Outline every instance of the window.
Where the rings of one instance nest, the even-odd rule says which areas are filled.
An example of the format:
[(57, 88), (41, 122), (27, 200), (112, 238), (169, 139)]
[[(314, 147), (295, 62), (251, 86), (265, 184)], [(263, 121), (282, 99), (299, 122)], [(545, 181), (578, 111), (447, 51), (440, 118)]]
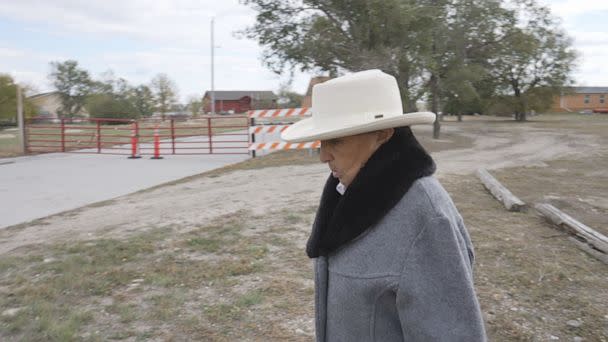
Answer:
[(605, 102), (605, 95), (600, 95), (599, 103), (602, 104), (606, 103)]
[(590, 102), (590, 95), (585, 95), (584, 102), (585, 104), (589, 104)]

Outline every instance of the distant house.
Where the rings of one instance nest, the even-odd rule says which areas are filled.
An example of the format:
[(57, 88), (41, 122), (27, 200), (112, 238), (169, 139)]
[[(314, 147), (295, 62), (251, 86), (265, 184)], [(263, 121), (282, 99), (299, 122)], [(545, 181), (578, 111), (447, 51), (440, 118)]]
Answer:
[(28, 97), (29, 101), (36, 106), (38, 111), (36, 116), (41, 117), (52, 119), (58, 118), (58, 110), (61, 106), (61, 101), (59, 96), (59, 92), (47, 92), (34, 95)]
[[(50, 119), (58, 119), (58, 112), (61, 107), (61, 100), (58, 92), (54, 92), (50, 92), (42, 93), (34, 95), (28, 97), (28, 100), (37, 107), (37, 111), (36, 116), (41, 118)], [(78, 113), (81, 116), (88, 117), (89, 115), (84, 108)]]
[(561, 95), (554, 98), (551, 111), (556, 112), (569, 112), (592, 111), (608, 111), (608, 87), (572, 87), (569, 91), (565, 92)]
[(311, 78), (311, 79), (309, 83), (307, 91), (302, 101), (301, 107), (312, 107), (312, 89), (314, 85), (325, 82), (326, 81), (331, 79), (331, 77), (327, 76), (319, 76)]
[[(215, 91), (215, 113), (228, 113), (232, 112), (237, 113), (241, 113), (255, 109), (271, 109), (278, 108), (277, 103), (278, 97), (271, 91)], [(205, 113), (211, 113), (211, 100), (212, 91), (206, 91), (203, 98), (203, 109)]]

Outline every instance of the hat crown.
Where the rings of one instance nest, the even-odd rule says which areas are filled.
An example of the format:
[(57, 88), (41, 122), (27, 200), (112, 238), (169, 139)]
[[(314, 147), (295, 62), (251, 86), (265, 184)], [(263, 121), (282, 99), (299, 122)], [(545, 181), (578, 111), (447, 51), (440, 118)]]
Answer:
[(312, 101), (313, 125), (320, 128), (329, 125), (334, 125), (340, 123), (344, 125), (355, 124), (364, 121), (368, 122), (389, 117), (403, 115), (402, 103), (396, 78), (377, 69), (373, 69), (350, 74), (318, 84), (313, 87)]
[(312, 117), (296, 122), (281, 133), (282, 139), (291, 142), (299, 142), (330, 139), (390, 128), (420, 124), (426, 124), (434, 122), (436, 117), (435, 113), (423, 112), (403, 113), (401, 98), (397, 82), (394, 77), (376, 69), (372, 69), (343, 76), (314, 86), (312, 90)]

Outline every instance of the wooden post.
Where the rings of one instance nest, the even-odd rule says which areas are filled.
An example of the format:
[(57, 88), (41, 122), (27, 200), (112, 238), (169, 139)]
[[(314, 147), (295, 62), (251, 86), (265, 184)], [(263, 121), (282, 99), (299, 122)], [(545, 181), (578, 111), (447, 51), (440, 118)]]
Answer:
[[(250, 127), (254, 127), (255, 125), (255, 118), (251, 118), (250, 121)], [(251, 143), (255, 143), (255, 133), (252, 132), (251, 135)], [(254, 150), (252, 150), (252, 158), (255, 158), (256, 156), (256, 151)]]
[(27, 141), (25, 127), (25, 123), (23, 109), (23, 104), (21, 87), (17, 84), (17, 110), (18, 124), (20, 135), (20, 146), (22, 150), (22, 154), (27, 154)]
[(212, 141), (212, 132), (211, 121), (211, 117), (209, 117), (207, 118), (208, 132), (208, 138), (209, 150), (209, 154), (213, 154)]
[(175, 154), (175, 134), (174, 119), (172, 118), (170, 122), (171, 135), (172, 145), (172, 154)]
[(98, 153), (101, 153), (101, 129), (100, 120), (96, 120), (97, 122), (97, 145)]
[(61, 152), (65, 152), (65, 119), (63, 118), (62, 117), (60, 125), (61, 135)]
[(484, 185), (496, 199), (503, 203), (506, 209), (510, 211), (524, 211), (527, 209), (527, 205), (525, 203), (515, 196), (505, 187), (499, 182), (489, 173), (484, 169), (477, 169), (477, 175)]

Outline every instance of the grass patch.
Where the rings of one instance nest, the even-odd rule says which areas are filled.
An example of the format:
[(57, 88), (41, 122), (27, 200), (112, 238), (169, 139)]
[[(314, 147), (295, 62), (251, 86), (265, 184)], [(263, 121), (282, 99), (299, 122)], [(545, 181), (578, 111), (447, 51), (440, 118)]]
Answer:
[(0, 158), (7, 157), (13, 157), (17, 156), (21, 154), (21, 149), (19, 145), (19, 139), (20, 131), (13, 129), (0, 129)]
[(246, 308), (259, 304), (264, 300), (264, 296), (261, 290), (253, 290), (238, 298), (235, 304), (237, 307)]
[(146, 300), (148, 305), (147, 314), (147, 319), (153, 321), (158, 321), (160, 322), (172, 320), (177, 315), (185, 301), (185, 294), (181, 291), (174, 289), (168, 293), (155, 295)]
[(293, 214), (289, 214), (284, 217), (286, 223), (291, 224), (295, 224), (299, 223), (303, 221), (303, 218), (298, 215)]
[(118, 315), (121, 323), (130, 323), (134, 321), (138, 318), (137, 308), (134, 304), (130, 303), (123, 303), (119, 302), (105, 307), (105, 311), (111, 314)]
[(228, 304), (212, 304), (214, 305), (204, 306), (203, 308), (203, 312), (206, 317), (212, 322), (224, 323), (225, 322), (234, 320), (240, 317), (241, 311), (238, 307)]
[[(80, 329), (92, 320), (94, 312), (82, 307), (82, 299), (103, 296), (111, 296), (116, 289), (126, 285), (139, 275), (139, 270), (133, 264), (141, 261), (156, 250), (156, 242), (166, 234), (161, 230), (155, 230), (134, 237), (125, 241), (103, 239), (92, 242), (82, 242), (52, 245), (44, 254), (7, 257), (2, 257), (0, 273), (0, 286), (11, 290), (10, 295), (0, 297), (0, 308), (23, 308), (15, 317), (1, 316), (0, 322), (12, 335), (23, 336), (25, 340), (70, 340), (75, 339)], [(123, 312), (127, 320), (128, 314)]]
[(254, 260), (260, 260), (264, 258), (267, 254), (269, 251), (268, 247), (265, 245), (261, 246), (257, 245), (252, 245), (247, 248), (247, 252), (246, 256)]
[(232, 321), (241, 320), (246, 311), (245, 310), (253, 306), (261, 304), (264, 300), (264, 295), (262, 291), (255, 289), (242, 295), (232, 302), (228, 303), (222, 303), (204, 306), (203, 311), (205, 315), (211, 322), (218, 323), (228, 323)]
[[(149, 339), (202, 340), (233, 340), (245, 336), (290, 336), (280, 325), (280, 320), (259, 324), (267, 316), (274, 316), (279, 308), (298, 308), (295, 312), (310, 314), (309, 306), (294, 302), (288, 290), (273, 291), (257, 282), (271, 274), (281, 277), (290, 277), (284, 269), (271, 266), (267, 257), (286, 254), (281, 250), (294, 248), (292, 241), (284, 240), (278, 248), (271, 241), (281, 238), (280, 234), (267, 231), (245, 235), (241, 232), (250, 224), (259, 225), (264, 218), (245, 213), (235, 213), (189, 232), (175, 233), (174, 226), (152, 229), (122, 240), (104, 239), (36, 246), (32, 249), (22, 249), (0, 259), (0, 307), (18, 309), (14, 315), (0, 317), (0, 340), (145, 340)], [(293, 292), (298, 294), (298, 300), (309, 301), (312, 297), (310, 290), (301, 298), (301, 283), (293, 282)], [(299, 277), (305, 273), (293, 269), (301, 267), (297, 263), (286, 267), (291, 277)], [(213, 295), (197, 295), (203, 288), (208, 288)], [(244, 286), (248, 289), (244, 292), (233, 290)]]
[(187, 245), (196, 249), (201, 250), (205, 252), (212, 253), (216, 252), (220, 249), (220, 245), (221, 241), (217, 239), (211, 239), (200, 237), (195, 237), (187, 240)]

